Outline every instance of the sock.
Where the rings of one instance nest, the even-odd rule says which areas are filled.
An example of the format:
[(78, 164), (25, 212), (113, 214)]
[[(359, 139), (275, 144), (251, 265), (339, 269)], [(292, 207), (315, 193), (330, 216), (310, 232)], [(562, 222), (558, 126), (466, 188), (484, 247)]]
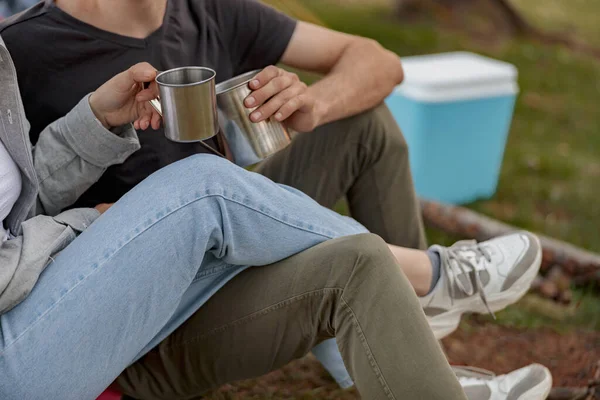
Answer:
[(439, 253), (431, 248), (427, 250), (427, 254), (430, 260), (432, 267), (432, 279), (430, 288), (427, 294), (431, 293), (437, 284), (441, 276), (441, 259)]

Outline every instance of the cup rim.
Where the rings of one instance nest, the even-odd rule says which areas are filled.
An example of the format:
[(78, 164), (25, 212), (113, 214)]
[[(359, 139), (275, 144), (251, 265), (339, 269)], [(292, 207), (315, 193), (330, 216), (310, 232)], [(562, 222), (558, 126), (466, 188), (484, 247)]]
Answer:
[(259, 69), (251, 71), (245, 73), (229, 79), (216, 85), (216, 92), (217, 96), (221, 94), (227, 93), (247, 84), (262, 70)]
[[(185, 66), (187, 67), (182, 67), (170, 69), (159, 73), (155, 79), (158, 85), (168, 87), (188, 87), (203, 84), (215, 79), (216, 75), (216, 71), (212, 69), (207, 67), (195, 66)], [(197, 82), (182, 84), (173, 84), (161, 82), (158, 79), (164, 75), (186, 69), (201, 70), (211, 72), (212, 76), (206, 79)]]

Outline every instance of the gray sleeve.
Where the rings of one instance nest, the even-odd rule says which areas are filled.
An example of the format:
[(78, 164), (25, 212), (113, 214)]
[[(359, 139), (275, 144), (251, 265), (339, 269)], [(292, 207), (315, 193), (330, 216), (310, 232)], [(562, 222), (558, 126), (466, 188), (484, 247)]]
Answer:
[(43, 208), (37, 212), (55, 216), (63, 209), (75, 203), (77, 199), (99, 179), (109, 166), (122, 163), (133, 153), (140, 148), (139, 140), (133, 127), (129, 125), (109, 131), (102, 126), (93, 113), (89, 105), (89, 95), (81, 100), (76, 107), (64, 117), (51, 124), (42, 132), (33, 152), (34, 164), (39, 183), (39, 205)]

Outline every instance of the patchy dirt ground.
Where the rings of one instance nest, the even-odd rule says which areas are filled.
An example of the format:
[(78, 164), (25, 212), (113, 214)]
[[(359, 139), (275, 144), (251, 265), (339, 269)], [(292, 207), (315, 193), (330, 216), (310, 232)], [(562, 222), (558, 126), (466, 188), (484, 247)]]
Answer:
[[(536, 362), (546, 365), (553, 373), (555, 386), (585, 386), (595, 373), (595, 367), (600, 358), (600, 332), (575, 331), (565, 334), (560, 334), (548, 329), (537, 329), (519, 330), (486, 323), (479, 324), (475, 322), (442, 341), (452, 364), (475, 366), (491, 370), (497, 373), (505, 373), (514, 369)], [(212, 400), (239, 399), (324, 399), (355, 400), (360, 398), (356, 392), (340, 390), (318, 363), (311, 356), (289, 365), (260, 379), (241, 382), (234, 385), (228, 385), (207, 397)]]
[(499, 374), (508, 372), (534, 362), (545, 365), (551, 370), (554, 380), (554, 386), (585, 386), (593, 377), (597, 363), (600, 359), (600, 332), (591, 332), (575, 331), (565, 334), (560, 334), (548, 329), (538, 329), (518, 330), (490, 324), (485, 324), (470, 332), (466, 329), (460, 330), (443, 341), (448, 356), (453, 364), (475, 366), (491, 370)]

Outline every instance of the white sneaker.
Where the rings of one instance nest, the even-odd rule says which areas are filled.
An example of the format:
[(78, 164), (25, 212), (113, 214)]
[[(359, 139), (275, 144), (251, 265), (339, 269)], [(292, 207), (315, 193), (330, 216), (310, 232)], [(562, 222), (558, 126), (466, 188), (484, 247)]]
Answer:
[(528, 366), (514, 371), (505, 375), (495, 376), (490, 372), (482, 370), (467, 368), (453, 367), (461, 385), (469, 400), (545, 400), (548, 396), (552, 387), (552, 377), (550, 371), (544, 366), (537, 364), (533, 364)]
[(448, 248), (433, 245), (432, 249), (440, 253), (441, 263), (441, 276), (436, 286), (429, 295), (419, 298), (436, 338), (441, 339), (457, 329), (463, 313), (492, 313), (498, 311), (516, 302), (526, 293), (539, 270), (542, 258), (542, 248), (537, 237), (529, 232), (519, 232), (490, 240), (478, 244), (474, 241), (461, 241)]

